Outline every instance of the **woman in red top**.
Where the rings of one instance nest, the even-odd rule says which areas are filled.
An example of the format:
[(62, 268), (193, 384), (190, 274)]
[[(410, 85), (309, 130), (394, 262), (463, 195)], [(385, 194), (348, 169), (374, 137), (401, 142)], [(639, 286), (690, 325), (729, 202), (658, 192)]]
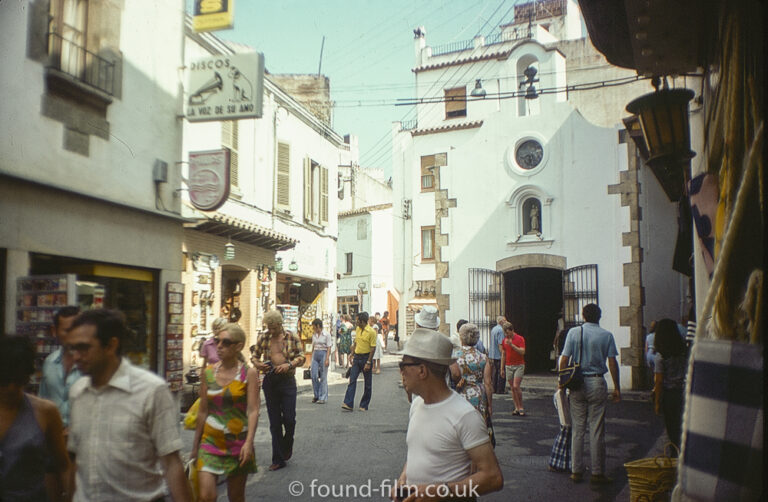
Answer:
[(503, 325), (505, 336), (499, 349), (505, 354), (505, 365), (501, 372), (501, 376), (509, 381), (510, 387), (510, 392), (514, 401), (515, 409), (512, 414), (520, 416), (525, 416), (525, 412), (523, 408), (522, 398), (521, 383), (525, 368), (525, 339), (520, 335), (514, 332), (513, 326), (510, 322)]

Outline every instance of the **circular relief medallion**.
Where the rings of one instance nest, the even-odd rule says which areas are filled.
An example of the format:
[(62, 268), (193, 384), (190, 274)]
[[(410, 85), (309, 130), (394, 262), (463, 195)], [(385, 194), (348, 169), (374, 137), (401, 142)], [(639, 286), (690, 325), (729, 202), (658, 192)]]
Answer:
[(543, 156), (543, 147), (538, 141), (530, 139), (525, 141), (518, 146), (515, 155), (515, 159), (518, 165), (522, 168), (528, 170), (535, 168), (541, 163)]

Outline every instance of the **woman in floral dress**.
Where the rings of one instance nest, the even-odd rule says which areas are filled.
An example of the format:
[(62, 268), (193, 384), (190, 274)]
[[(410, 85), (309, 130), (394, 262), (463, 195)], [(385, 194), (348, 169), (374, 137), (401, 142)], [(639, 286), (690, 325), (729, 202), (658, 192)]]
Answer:
[[(492, 433), (491, 417), (492, 413), (492, 401), (491, 364), (488, 364), (487, 356), (475, 348), (479, 338), (479, 328), (474, 324), (468, 323), (461, 326), (459, 333), (462, 347), (456, 350), (454, 354), (457, 360), (450, 368), (451, 378), (456, 384), (456, 390), (470, 402), (482, 415), (489, 429), (489, 434)], [(493, 436), (491, 440), (495, 443)]]
[(245, 365), (238, 356), (245, 344), (245, 333), (239, 325), (232, 323), (225, 325), (215, 338), (217, 350), (220, 361), (205, 368), (200, 389), (200, 404), (191, 458), (197, 458), (200, 502), (214, 502), (217, 497), (217, 476), (226, 476), (228, 497), (231, 502), (244, 502), (247, 475), (256, 471), (253, 441), (257, 426), (260, 403), (260, 380), (256, 370)]
[(348, 315), (344, 315), (340, 328), (340, 334), (337, 347), (340, 363), (345, 368), (350, 367), (349, 358), (352, 342), (352, 326), (348, 319), (350, 319)]

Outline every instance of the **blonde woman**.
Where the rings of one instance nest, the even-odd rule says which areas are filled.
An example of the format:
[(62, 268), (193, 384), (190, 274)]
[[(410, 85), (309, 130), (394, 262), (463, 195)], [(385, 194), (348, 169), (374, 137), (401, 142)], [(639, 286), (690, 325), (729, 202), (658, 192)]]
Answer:
[(206, 367), (201, 380), (199, 414), (191, 458), (198, 458), (200, 502), (214, 502), (217, 497), (217, 476), (226, 476), (228, 497), (231, 502), (245, 502), (246, 475), (257, 471), (254, 453), (253, 441), (258, 421), (260, 402), (260, 383), (257, 370), (246, 366), (239, 355), (245, 345), (245, 334), (242, 328), (233, 322), (223, 326), (214, 338), (216, 344), (219, 361)]

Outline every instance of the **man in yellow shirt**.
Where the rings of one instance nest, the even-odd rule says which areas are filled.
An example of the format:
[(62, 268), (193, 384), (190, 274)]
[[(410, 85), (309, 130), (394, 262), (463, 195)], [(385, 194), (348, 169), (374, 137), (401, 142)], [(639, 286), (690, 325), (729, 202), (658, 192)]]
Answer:
[(360, 404), (360, 411), (367, 411), (371, 399), (372, 391), (372, 359), (376, 345), (376, 333), (368, 324), (369, 315), (365, 312), (362, 312), (357, 315), (357, 323), (355, 340), (352, 345), (350, 357), (352, 357), (352, 364), (350, 370), (349, 383), (342, 407), (344, 411), (353, 411), (353, 407), (356, 388), (356, 382), (359, 375), (362, 371), (364, 378), (364, 390)]

